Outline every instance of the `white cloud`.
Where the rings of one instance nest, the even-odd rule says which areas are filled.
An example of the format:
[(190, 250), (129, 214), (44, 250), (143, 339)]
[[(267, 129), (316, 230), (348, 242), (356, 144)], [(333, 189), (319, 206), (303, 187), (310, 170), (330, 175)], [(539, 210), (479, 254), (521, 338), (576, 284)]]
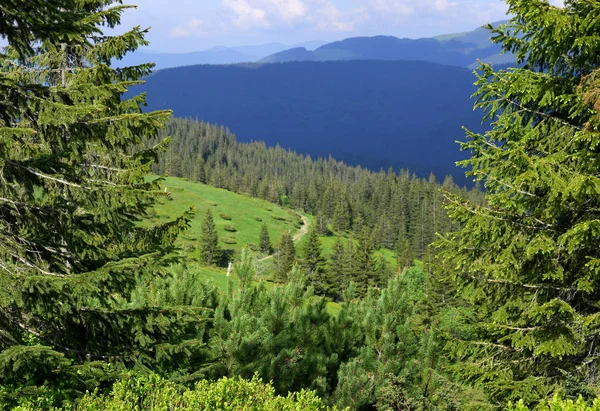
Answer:
[(265, 28), (271, 26), (267, 18), (267, 14), (266, 10), (254, 4), (255, 2), (251, 0), (223, 0), (223, 9), (230, 12), (233, 14), (233, 23), (241, 28)]
[[(418, 32), (420, 24), (440, 28), (439, 32), (445, 32), (453, 26), (473, 21), (474, 26), (503, 18), (507, 4), (501, 0), (214, 0), (219, 8), (199, 19), (193, 17), (171, 29), (171, 36), (178, 37), (205, 36), (222, 34), (239, 35), (258, 33), (266, 34), (292, 30), (302, 30), (313, 33), (346, 33), (350, 36), (362, 33), (379, 31), (384, 34), (410, 28)], [(550, 0), (556, 3), (562, 0)]]
[[(170, 31), (173, 37), (184, 37), (197, 36), (227, 32), (240, 32), (254, 30), (277, 30), (302, 27), (324, 32), (351, 32), (355, 30), (357, 22), (365, 20), (364, 9), (355, 9), (348, 11), (341, 11), (335, 4), (333, 0), (221, 0), (221, 8), (218, 18), (202, 20), (198, 19), (191, 19), (186, 23), (178, 25)], [(218, 19), (220, 24), (215, 23)]]

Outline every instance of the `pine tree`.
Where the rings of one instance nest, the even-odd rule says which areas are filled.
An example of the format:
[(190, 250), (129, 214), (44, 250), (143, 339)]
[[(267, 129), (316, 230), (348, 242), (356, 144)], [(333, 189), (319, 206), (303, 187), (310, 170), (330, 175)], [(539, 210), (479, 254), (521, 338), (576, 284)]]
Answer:
[(320, 295), (325, 295), (328, 293), (332, 286), (326, 273), (326, 262), (322, 254), (322, 246), (317, 229), (312, 225), (308, 233), (308, 237), (304, 246), (304, 253), (303, 266), (307, 273), (307, 282), (314, 287), (316, 293)]
[[(123, 97), (123, 93), (150, 72), (151, 64), (112, 70), (109, 61), (146, 44), (144, 31), (137, 28), (118, 36), (103, 36), (100, 27), (115, 28), (127, 7), (104, 0), (5, 1), (0, 8), (0, 35), (8, 38), (9, 46), (0, 53), (0, 173), (3, 179), (0, 188), (0, 386), (27, 387), (27, 393), (35, 393), (35, 386), (67, 387), (56, 398), (92, 388), (126, 367), (151, 365), (171, 357), (186, 337), (174, 323), (189, 320), (186, 310), (178, 310), (179, 319), (166, 309), (145, 306), (132, 308), (128, 297), (143, 278), (165, 276), (166, 256), (174, 252), (173, 241), (190, 219), (189, 213), (169, 223), (154, 226), (138, 225), (161, 192), (159, 179), (146, 180), (151, 164), (164, 146), (164, 142), (144, 151), (142, 137), (155, 135), (170, 115), (168, 111), (143, 113), (144, 96)], [(25, 393), (14, 389), (15, 397)]]
[(262, 224), (261, 229), (259, 240), (259, 251), (265, 254), (271, 254), (272, 252), (272, 247), (268, 231), (268, 229), (265, 223)]
[(274, 260), (276, 267), (276, 279), (281, 282), (286, 281), (289, 273), (294, 265), (296, 257), (296, 251), (291, 234), (289, 233), (284, 233), (278, 246), (276, 255)]
[(600, 158), (598, 151), (600, 136), (600, 49), (599, 0), (566, 1), (564, 7), (556, 7), (542, 0), (508, 0), (510, 21), (493, 30), (495, 41), (516, 54), (520, 68), (497, 70), (488, 65), (481, 65), (477, 80), (477, 106), (485, 110), (485, 118), (491, 120), (491, 130), (484, 134), (468, 133), (468, 141), (461, 146), (473, 156), (462, 164), (473, 167), (467, 174), (485, 184), (487, 201), (483, 206), (447, 193), (449, 213), (461, 229), (440, 243), (447, 266), (457, 270), (453, 274), (462, 296), (473, 304), (473, 331), (467, 335), (467, 343), (455, 341), (462, 360), (461, 375), (470, 381), (485, 382), (485, 388), (500, 407), (509, 399), (523, 398), (530, 405), (558, 390), (564, 390), (568, 396), (589, 395), (596, 392), (597, 370), (600, 363), (600, 247)]
[(221, 262), (222, 252), (219, 246), (219, 239), (212, 213), (209, 208), (203, 221), (201, 229), (201, 235), (199, 248), (201, 261), (207, 264), (216, 265)]

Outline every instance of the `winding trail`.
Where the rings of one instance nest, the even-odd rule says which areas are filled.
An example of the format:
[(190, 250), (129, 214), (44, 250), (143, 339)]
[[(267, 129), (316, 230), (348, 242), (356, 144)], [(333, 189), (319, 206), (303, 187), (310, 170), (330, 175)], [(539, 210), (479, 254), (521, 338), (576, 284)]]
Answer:
[[(293, 237), (293, 241), (296, 242), (302, 238), (303, 236), (307, 234), (309, 227), (309, 222), (308, 218), (304, 215), (300, 215), (301, 218), (303, 222), (303, 224), (299, 230)], [(262, 262), (270, 259), (274, 257), (274, 254), (262, 258), (257, 261)]]

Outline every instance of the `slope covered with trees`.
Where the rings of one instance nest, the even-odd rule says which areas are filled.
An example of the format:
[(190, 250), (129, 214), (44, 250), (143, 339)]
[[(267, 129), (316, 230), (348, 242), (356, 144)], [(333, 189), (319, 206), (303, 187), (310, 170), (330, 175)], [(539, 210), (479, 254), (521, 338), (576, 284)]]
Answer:
[(481, 113), (474, 112), (470, 98), (475, 91), (472, 72), (468, 69), (415, 61), (335, 61), (331, 62), (300, 62), (262, 65), (194, 66), (162, 70), (147, 78), (147, 83), (137, 89), (148, 93), (149, 110), (172, 109), (177, 117), (197, 118), (206, 122), (225, 125), (236, 132), (240, 141), (260, 140), (271, 146), (277, 145), (313, 156), (334, 157), (345, 162), (377, 170), (390, 167), (408, 169), (425, 178), (433, 171), (439, 179), (451, 174), (461, 185), (467, 183), (463, 171), (455, 166), (455, 161), (466, 158), (455, 142), (463, 137), (462, 125), (481, 132)]
[[(418, 257), (423, 256), (427, 245), (434, 240), (436, 232), (443, 233), (451, 229), (451, 223), (442, 206), (443, 199), (439, 184), (432, 175), (426, 181), (404, 169), (397, 173), (392, 170), (377, 173), (358, 167), (352, 167), (331, 158), (315, 160), (278, 147), (268, 149), (264, 143), (238, 143), (234, 135), (222, 127), (188, 120), (172, 119), (158, 138), (169, 135), (173, 140), (167, 153), (159, 160), (154, 169), (158, 173), (184, 177), (287, 206), (316, 216), (316, 225), (321, 234), (327, 234), (330, 227), (338, 232), (352, 231), (358, 234), (364, 227), (372, 239), (374, 248), (383, 247), (400, 252), (408, 248)], [(451, 177), (447, 177), (441, 185), (443, 189), (480, 201), (481, 193), (477, 190), (467, 191), (456, 186)], [(155, 144), (152, 138), (147, 144)]]

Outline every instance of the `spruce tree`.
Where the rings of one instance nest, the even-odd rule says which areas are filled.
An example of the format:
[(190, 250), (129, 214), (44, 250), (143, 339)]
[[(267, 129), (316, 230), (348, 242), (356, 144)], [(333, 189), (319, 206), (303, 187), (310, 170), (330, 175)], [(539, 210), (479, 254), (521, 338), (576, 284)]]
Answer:
[(2, 180), (0, 187), (0, 385), (12, 387), (15, 397), (24, 394), (13, 387), (27, 387), (26, 392), (34, 394), (39, 386), (64, 387), (55, 399), (94, 387), (126, 367), (151, 365), (179, 350), (179, 344), (185, 337), (173, 323), (186, 320), (188, 310), (178, 310), (179, 319), (160, 307), (132, 307), (128, 298), (140, 279), (165, 276), (166, 256), (173, 254), (172, 242), (189, 221), (189, 213), (167, 224), (151, 226), (138, 224), (162, 192), (159, 179), (146, 179), (153, 161), (164, 146), (164, 142), (143, 150), (143, 136), (154, 136), (171, 114), (167, 111), (143, 113), (144, 96), (122, 97), (128, 88), (140, 82), (140, 78), (150, 73), (151, 64), (113, 70), (110, 61), (146, 44), (144, 30), (136, 28), (121, 35), (103, 36), (101, 27), (115, 28), (127, 7), (105, 0), (4, 1), (0, 6), (0, 35), (8, 39), (9, 45), (0, 55), (0, 173)]
[(304, 246), (304, 255), (303, 266), (307, 273), (307, 282), (314, 287), (316, 293), (320, 295), (326, 295), (330, 290), (332, 285), (326, 273), (325, 267), (326, 261), (322, 255), (322, 245), (317, 230), (313, 225), (309, 230), (308, 237)]
[(600, 157), (598, 153), (600, 138), (600, 24), (600, 2), (596, 0), (566, 1), (564, 7), (556, 7), (543, 0), (507, 0), (511, 21), (492, 30), (495, 42), (517, 55), (519, 68), (498, 70), (482, 63), (477, 78), (476, 106), (484, 110), (486, 120), (491, 120), (491, 130), (484, 134), (468, 132), (468, 141), (461, 146), (473, 154), (463, 164), (472, 168), (467, 174), (486, 185), (485, 205), (447, 193), (449, 214), (462, 229), (439, 243), (447, 266), (457, 270), (453, 274), (462, 296), (473, 304), (473, 331), (454, 343), (462, 359), (460, 374), (469, 381), (485, 383), (486, 390), (498, 406), (504, 406), (507, 400), (522, 398), (530, 405), (560, 389), (570, 396), (596, 394), (597, 369), (600, 365), (600, 217)]
[(337, 300), (341, 300), (343, 293), (349, 285), (350, 277), (346, 275), (345, 268), (345, 247), (340, 237), (338, 237), (335, 243), (331, 254), (329, 260), (327, 269), (329, 278), (331, 278), (335, 287), (330, 294), (331, 297)]
[(259, 251), (265, 254), (271, 254), (272, 252), (272, 247), (269, 234), (268, 229), (265, 223), (262, 224), (261, 229), (259, 240)]
[(287, 278), (294, 265), (296, 257), (296, 252), (292, 237), (290, 233), (284, 233), (278, 246), (277, 253), (274, 260), (276, 265), (276, 279), (281, 282), (284, 282)]
[(365, 296), (367, 291), (368, 287), (376, 285), (374, 255), (374, 249), (371, 237), (365, 228), (363, 228), (356, 240), (357, 242), (355, 250), (353, 271), (354, 275), (353, 280), (355, 282), (358, 296), (361, 297)]
[(210, 265), (216, 265), (221, 262), (222, 252), (219, 246), (219, 240), (213, 216), (211, 211), (209, 208), (202, 223), (200, 243), (199, 248), (201, 261)]

